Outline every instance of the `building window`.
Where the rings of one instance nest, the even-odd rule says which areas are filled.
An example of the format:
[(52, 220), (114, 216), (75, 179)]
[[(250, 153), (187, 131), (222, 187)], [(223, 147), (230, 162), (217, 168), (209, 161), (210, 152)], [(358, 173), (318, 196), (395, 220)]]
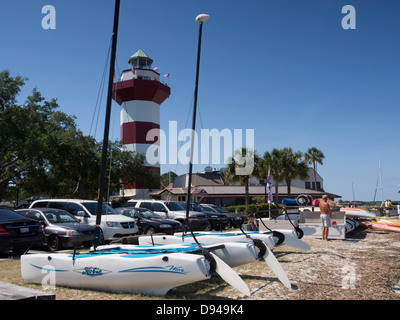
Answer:
[(321, 187), (321, 182), (319, 181), (317, 181), (317, 188), (315, 189), (315, 182), (311, 182), (307, 181), (305, 183), (305, 188), (310, 190), (316, 190), (320, 191), (322, 190)]
[(186, 196), (178, 196), (178, 201), (186, 201)]

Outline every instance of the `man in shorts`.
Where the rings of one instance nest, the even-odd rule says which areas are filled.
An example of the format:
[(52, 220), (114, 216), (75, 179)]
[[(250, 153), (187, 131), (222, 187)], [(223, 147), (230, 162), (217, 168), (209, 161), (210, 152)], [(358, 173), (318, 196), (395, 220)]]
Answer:
[(322, 199), (322, 200), (319, 204), (320, 212), (320, 216), (322, 224), (322, 239), (324, 240), (328, 240), (329, 227), (331, 227), (331, 220), (330, 218), (333, 214), (327, 201), (328, 200), (328, 196), (323, 194)]

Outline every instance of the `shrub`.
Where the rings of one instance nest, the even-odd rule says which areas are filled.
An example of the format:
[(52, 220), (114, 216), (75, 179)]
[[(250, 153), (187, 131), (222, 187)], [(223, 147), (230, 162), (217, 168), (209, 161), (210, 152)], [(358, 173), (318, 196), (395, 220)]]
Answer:
[[(257, 217), (268, 217), (269, 215), (269, 207), (268, 203), (263, 203), (253, 204), (249, 204), (246, 208), (246, 205), (240, 205), (234, 206), (224, 207), (224, 209), (230, 212), (247, 215), (247, 216), (256, 214)], [(271, 204), (271, 216), (274, 217), (280, 214), (282, 214), (282, 209), (273, 204)]]

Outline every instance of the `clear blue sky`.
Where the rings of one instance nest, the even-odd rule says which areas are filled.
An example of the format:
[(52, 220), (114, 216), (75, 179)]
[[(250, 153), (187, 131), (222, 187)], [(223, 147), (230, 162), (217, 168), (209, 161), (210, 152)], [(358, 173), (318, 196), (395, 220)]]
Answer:
[[(353, 189), (355, 200), (373, 200), (379, 172), (379, 157), (382, 164), (383, 199), (400, 200), (399, 140), (400, 98), (400, 3), (396, 0), (350, 0), (342, 1), (298, 0), (200, 1), (174, 0), (122, 0), (117, 55), (119, 71), (128, 68), (127, 59), (140, 47), (154, 60), (153, 67), (158, 66), (160, 75), (170, 73), (171, 96), (161, 107), (161, 129), (168, 131), (168, 121), (178, 121), (178, 130), (190, 126), (195, 72), (198, 26), (194, 19), (198, 13), (207, 13), (211, 17), (204, 25), (199, 96), (200, 116), (198, 129), (254, 129), (256, 150), (260, 155), (275, 148), (289, 147), (304, 152), (310, 147), (316, 147), (325, 153), (324, 165), (318, 167), (318, 171), (324, 179), (325, 190), (342, 196), (344, 200), (353, 200)], [(79, 127), (85, 134), (89, 133), (111, 36), (114, 1), (15, 0), (0, 2), (0, 69), (8, 69), (13, 76), (20, 75), (30, 78), (21, 97), (22, 102), (35, 86), (46, 99), (57, 98), (62, 111), (76, 116)], [(42, 7), (48, 4), (56, 8), (56, 30), (42, 30)], [(356, 30), (343, 30), (341, 23), (344, 16), (341, 12), (344, 5), (353, 5), (356, 10)], [(119, 106), (114, 103), (110, 139), (119, 139)], [(105, 95), (95, 136), (98, 140), (102, 140), (105, 108)], [(162, 173), (171, 170), (181, 173), (187, 172), (187, 166), (162, 165)], [(204, 170), (205, 164), (194, 166), (195, 171)], [(376, 199), (380, 201), (380, 190), (376, 190)], [(224, 165), (211, 164), (218, 169)]]

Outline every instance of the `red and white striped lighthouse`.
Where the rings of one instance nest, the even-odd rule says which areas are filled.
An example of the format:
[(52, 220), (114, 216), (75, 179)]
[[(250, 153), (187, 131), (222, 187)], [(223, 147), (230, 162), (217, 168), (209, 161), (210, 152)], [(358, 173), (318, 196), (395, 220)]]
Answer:
[[(160, 106), (170, 95), (170, 88), (166, 85), (160, 82), (160, 74), (156, 71), (157, 68), (152, 69), (153, 60), (140, 48), (136, 53), (131, 56), (128, 62), (132, 68), (122, 72), (120, 81), (115, 83), (113, 89), (113, 98), (118, 104), (122, 106), (120, 119), (121, 131), (120, 138), (125, 148), (138, 154), (146, 154), (148, 147), (155, 143), (159, 144), (159, 142), (149, 141), (146, 138), (148, 132), (153, 129), (160, 130)], [(147, 197), (149, 186), (145, 186), (138, 183), (124, 186), (124, 195), (138, 198)], [(155, 164), (149, 164), (146, 160), (146, 168), (160, 173), (160, 166), (159, 161)], [(152, 188), (157, 188), (160, 186), (152, 186)]]

